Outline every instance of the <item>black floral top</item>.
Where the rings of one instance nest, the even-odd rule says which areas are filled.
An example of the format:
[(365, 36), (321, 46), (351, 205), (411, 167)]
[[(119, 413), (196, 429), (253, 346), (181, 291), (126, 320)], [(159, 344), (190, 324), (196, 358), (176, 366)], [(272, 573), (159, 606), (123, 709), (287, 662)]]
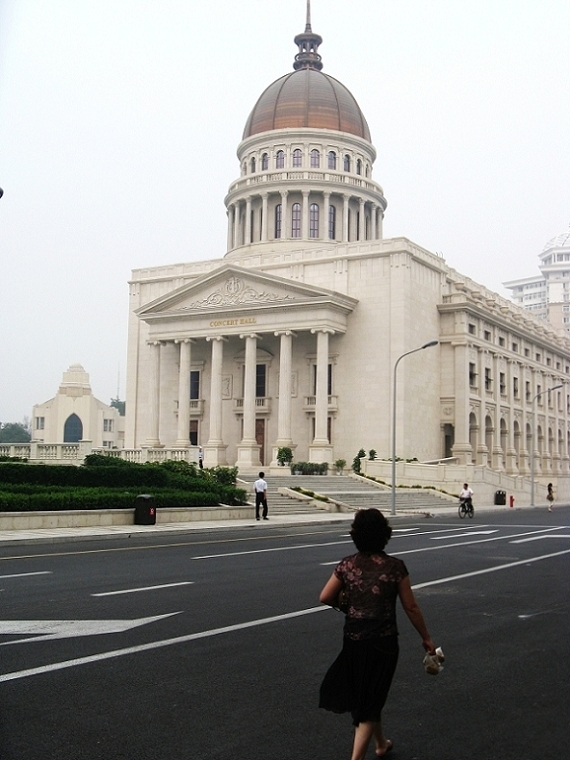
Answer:
[(360, 639), (397, 634), (396, 614), (395, 609), (398, 583), (409, 574), (403, 561), (384, 552), (376, 554), (359, 553), (343, 558), (334, 571), (335, 576), (342, 581), (347, 607), (344, 630), (344, 636), (353, 639)]

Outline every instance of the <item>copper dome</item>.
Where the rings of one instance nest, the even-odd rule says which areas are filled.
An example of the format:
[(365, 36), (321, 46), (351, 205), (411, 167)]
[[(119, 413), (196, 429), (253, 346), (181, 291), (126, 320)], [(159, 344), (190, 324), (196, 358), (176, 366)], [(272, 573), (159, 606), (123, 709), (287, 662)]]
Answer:
[(350, 133), (371, 142), (369, 127), (361, 110), (351, 92), (339, 81), (315, 68), (301, 68), (282, 77), (271, 84), (260, 96), (249, 117), (244, 130), (243, 139), (262, 132), (290, 128), (306, 128), (326, 129)]

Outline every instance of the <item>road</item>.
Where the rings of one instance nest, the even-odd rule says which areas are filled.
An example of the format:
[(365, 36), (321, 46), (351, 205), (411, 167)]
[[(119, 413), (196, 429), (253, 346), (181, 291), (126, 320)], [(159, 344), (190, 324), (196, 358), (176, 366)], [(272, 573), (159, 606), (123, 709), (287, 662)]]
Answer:
[[(177, 536), (0, 547), (0, 760), (258, 760), (346, 760), (350, 755), (350, 717), (333, 715), (317, 709), (319, 681), (341, 647), (342, 615), (318, 604), (318, 593), (339, 559), (354, 550), (345, 526), (318, 525), (276, 529), (269, 523), (249, 529)], [(446, 652), (445, 670), (436, 677), (423, 673), (420, 639), (400, 613), (401, 659), (385, 712), (386, 730), (395, 743), (394, 760), (461, 760), (465, 758), (520, 760), (559, 758), (568, 743), (570, 508), (557, 508), (552, 515), (543, 510), (496, 512), (465, 521), (454, 518), (396, 518), (388, 551), (404, 559), (434, 639)]]

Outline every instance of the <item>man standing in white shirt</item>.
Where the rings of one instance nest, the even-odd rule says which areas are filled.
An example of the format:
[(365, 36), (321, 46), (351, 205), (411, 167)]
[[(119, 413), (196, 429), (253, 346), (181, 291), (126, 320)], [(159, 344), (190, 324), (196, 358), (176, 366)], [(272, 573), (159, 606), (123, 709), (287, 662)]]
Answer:
[(267, 513), (268, 515), (267, 496), (267, 484), (264, 478), (264, 472), (260, 472), (258, 480), (256, 480), (253, 487), (255, 494), (255, 502), (256, 520), (260, 520), (259, 510), (261, 504), (263, 507), (263, 519), (268, 520)]

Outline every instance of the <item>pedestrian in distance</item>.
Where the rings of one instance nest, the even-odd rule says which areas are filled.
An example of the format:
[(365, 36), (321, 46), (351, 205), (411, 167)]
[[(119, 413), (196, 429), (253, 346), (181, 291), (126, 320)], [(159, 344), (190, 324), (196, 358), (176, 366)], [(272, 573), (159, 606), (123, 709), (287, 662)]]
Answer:
[(548, 483), (547, 488), (547, 493), (546, 497), (548, 502), (548, 511), (552, 513), (552, 507), (554, 500), (553, 485), (552, 483)]
[(357, 511), (350, 533), (358, 552), (342, 559), (321, 591), (320, 601), (345, 613), (342, 651), (326, 673), (320, 689), (319, 707), (337, 713), (351, 713), (354, 727), (354, 736), (351, 760), (364, 760), (370, 741), (374, 737), (376, 757), (383, 757), (393, 749), (393, 742), (385, 736), (382, 724), (382, 713), (396, 668), (399, 650), (396, 617), (396, 602), (398, 598), (408, 618), (421, 637), (423, 648), (428, 654), (435, 655), (436, 649), (412, 590), (407, 569), (403, 561), (386, 553), (384, 549), (391, 536), (392, 530), (383, 514), (374, 508)]
[(262, 515), (264, 520), (268, 520), (267, 489), (267, 484), (264, 478), (264, 472), (259, 472), (259, 477), (255, 482), (253, 487), (255, 494), (255, 506), (256, 520), (260, 520), (260, 506), (263, 507)]
[(198, 455), (198, 459), (199, 469), (202, 470), (203, 468), (203, 464), (204, 454), (203, 449), (200, 445)]

